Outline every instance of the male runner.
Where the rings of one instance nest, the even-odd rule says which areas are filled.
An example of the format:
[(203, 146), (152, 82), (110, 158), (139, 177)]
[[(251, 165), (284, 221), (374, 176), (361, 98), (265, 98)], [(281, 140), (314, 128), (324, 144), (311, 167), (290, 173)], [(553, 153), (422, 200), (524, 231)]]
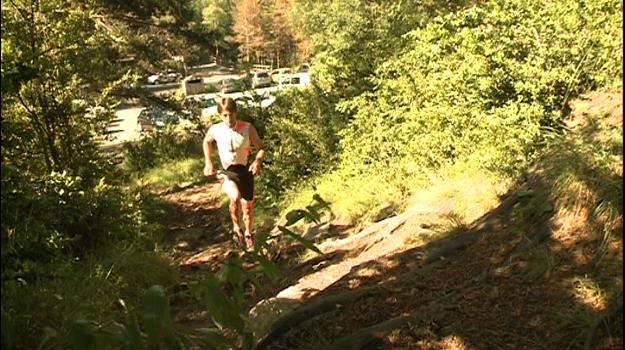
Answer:
[[(257, 132), (252, 124), (237, 119), (237, 108), (236, 101), (229, 97), (224, 97), (218, 102), (218, 112), (223, 122), (212, 125), (209, 129), (203, 141), (203, 148), (205, 159), (204, 175), (209, 176), (216, 175), (222, 185), (222, 189), (230, 199), (229, 208), (235, 236), (241, 242), (245, 241), (247, 248), (253, 248), (253, 207), (255, 195), (254, 188), (254, 176), (258, 175), (265, 152)], [(213, 140), (217, 145), (219, 157), (223, 169), (218, 175), (211, 161)], [(250, 143), (258, 151), (251, 164), (247, 163), (250, 151)], [(239, 206), (242, 210), (245, 232), (243, 236), (239, 223)]]

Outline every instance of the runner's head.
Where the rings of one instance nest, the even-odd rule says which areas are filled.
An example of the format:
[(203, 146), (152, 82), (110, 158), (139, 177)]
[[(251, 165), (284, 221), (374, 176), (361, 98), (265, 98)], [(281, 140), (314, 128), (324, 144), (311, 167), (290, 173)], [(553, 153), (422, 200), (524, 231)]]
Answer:
[(237, 117), (237, 108), (236, 101), (230, 97), (222, 97), (217, 105), (217, 109), (222, 121), (232, 128), (236, 125)]

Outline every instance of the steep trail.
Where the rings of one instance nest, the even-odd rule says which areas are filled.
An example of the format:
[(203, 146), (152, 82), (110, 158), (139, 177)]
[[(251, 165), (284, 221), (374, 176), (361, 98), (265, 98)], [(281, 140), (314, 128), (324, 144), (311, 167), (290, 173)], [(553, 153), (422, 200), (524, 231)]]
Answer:
[[(318, 294), (337, 289), (346, 290), (366, 285), (366, 279), (375, 280), (384, 270), (393, 270), (397, 265), (393, 257), (415, 248), (419, 241), (413, 239), (417, 236), (431, 234), (430, 226), (435, 221), (449, 213), (453, 203), (445, 201), (427, 206), (414, 207), (400, 215), (391, 217), (368, 226), (358, 231), (346, 232), (339, 238), (327, 238), (316, 243), (324, 255), (303, 259), (289, 249), (285, 249), (291, 256), (283, 254), (280, 258), (290, 263), (283, 265), (281, 284), (275, 287), (275, 296), (262, 300), (250, 301), (250, 305), (257, 304), (250, 311), (255, 334), (261, 337), (282, 317), (313, 299), (325, 299), (325, 295), (315, 298)], [(215, 271), (235, 245), (228, 233), (229, 222), (226, 209), (217, 184), (207, 184), (184, 189), (164, 197), (178, 208), (168, 227), (168, 238), (173, 248), (171, 257), (185, 275), (201, 274), (206, 268)], [(190, 326), (205, 326), (210, 323), (206, 311), (184, 305), (173, 305), (177, 322)], [(380, 270), (379, 264), (384, 265)]]
[[(175, 212), (168, 220), (165, 240), (168, 245), (170, 259), (173, 265), (178, 267), (183, 281), (191, 280), (201, 276), (204, 270), (214, 270), (222, 263), (229, 252), (234, 249), (234, 243), (229, 236), (229, 221), (222, 207), (219, 184), (214, 183), (205, 183), (201, 185), (188, 185), (161, 196), (175, 206)], [(195, 328), (212, 326), (209, 316), (204, 308), (186, 299), (174, 299), (171, 306), (174, 320), (178, 325), (191, 329)]]
[(229, 224), (220, 205), (220, 194), (219, 184), (209, 183), (201, 186), (189, 188), (182, 191), (166, 195), (165, 199), (175, 205), (177, 212), (168, 225), (167, 239), (174, 245), (172, 257), (181, 268), (186, 268), (196, 265), (209, 263), (213, 260), (217, 261), (229, 250), (233, 248), (233, 243), (228, 234)]

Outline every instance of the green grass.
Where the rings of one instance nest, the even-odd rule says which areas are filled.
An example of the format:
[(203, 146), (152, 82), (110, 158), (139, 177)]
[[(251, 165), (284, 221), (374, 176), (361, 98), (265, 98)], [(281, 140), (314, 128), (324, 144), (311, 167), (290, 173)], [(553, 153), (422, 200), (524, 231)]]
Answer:
[(143, 291), (153, 285), (158, 284), (168, 287), (178, 282), (178, 275), (167, 261), (152, 251), (148, 251), (133, 245), (120, 242), (116, 245), (102, 250), (98, 254), (81, 260), (68, 259), (61, 263), (57, 262), (54, 266), (55, 278), (32, 281), (17, 280), (10, 282), (3, 282), (2, 299), (2, 308), (9, 316), (6, 320), (9, 324), (3, 326), (11, 330), (10, 338), (14, 349), (30, 349), (37, 348), (46, 328), (53, 329), (61, 334), (67, 331), (74, 320), (85, 319), (102, 323), (123, 319), (122, 304), (132, 311), (136, 308)]
[(332, 212), (339, 217), (355, 220), (366, 217), (370, 217), (376, 215), (375, 208), (386, 202), (393, 202), (401, 197), (401, 191), (399, 187), (385, 182), (379, 174), (364, 174), (357, 178), (346, 179), (340, 171), (335, 171), (322, 176), (317, 180), (316, 189), (312, 185), (304, 186), (302, 191), (287, 196), (284, 202), (281, 206), (288, 210), (304, 207), (309, 204), (313, 194), (318, 193), (322, 198), (331, 203)]
[(344, 178), (339, 170), (325, 175), (316, 180), (316, 186), (308, 185), (302, 190), (287, 197), (283, 205), (286, 210), (303, 207), (308, 204), (313, 193), (319, 193), (321, 197), (330, 202), (333, 213), (337, 216), (355, 221), (366, 221), (376, 217), (380, 206), (386, 203), (394, 203), (401, 209), (417, 205), (427, 210), (443, 210), (452, 205), (456, 220), (467, 223), (477, 218), (499, 201), (499, 196), (505, 192), (512, 180), (487, 171), (469, 163), (460, 162), (435, 171), (416, 172), (402, 176), (393, 177), (386, 173), (371, 172), (358, 177)]
[(146, 186), (157, 189), (170, 188), (178, 184), (189, 182), (196, 182), (201, 181), (206, 178), (203, 174), (204, 162), (203, 158), (198, 157), (179, 160), (175, 160), (169, 161), (163, 164), (150, 169), (143, 174), (136, 174), (134, 180), (135, 185)]
[[(540, 278), (546, 273), (557, 271), (567, 271), (567, 278), (559, 283), (568, 291), (569, 304), (574, 305), (553, 314), (553, 320), (561, 329), (576, 333), (576, 337), (570, 339), (571, 346), (582, 346), (586, 337), (603, 315), (618, 304), (623, 288), (622, 253), (622, 197), (623, 191), (622, 174), (623, 160), (622, 123), (609, 123), (604, 112), (587, 115), (588, 119), (562, 135), (554, 136), (534, 172), (534, 193), (521, 210), (521, 216), (525, 223), (541, 214), (541, 203), (550, 202), (553, 206), (550, 220), (557, 224), (549, 242), (524, 253), (530, 267), (526, 273), (529, 278)], [(615, 326), (602, 323), (597, 332)], [(603, 335), (604, 340), (610, 337)]]

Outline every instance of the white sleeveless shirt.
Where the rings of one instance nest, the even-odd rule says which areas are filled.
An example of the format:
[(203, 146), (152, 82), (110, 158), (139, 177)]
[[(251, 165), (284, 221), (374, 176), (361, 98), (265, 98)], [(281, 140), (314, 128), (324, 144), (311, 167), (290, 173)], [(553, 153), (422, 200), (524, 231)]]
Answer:
[(238, 120), (235, 125), (234, 129), (232, 129), (224, 122), (212, 125), (209, 129), (209, 133), (217, 143), (219, 157), (224, 170), (228, 168), (231, 165), (237, 164), (246, 165), (250, 151), (250, 144), (249, 135), (250, 123)]

